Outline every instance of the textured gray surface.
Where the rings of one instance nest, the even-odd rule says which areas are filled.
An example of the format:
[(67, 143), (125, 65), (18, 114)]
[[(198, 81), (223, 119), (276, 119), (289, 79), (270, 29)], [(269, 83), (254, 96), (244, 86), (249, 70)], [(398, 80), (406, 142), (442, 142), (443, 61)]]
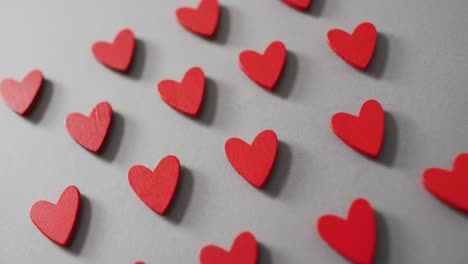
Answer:
[[(21, 118), (0, 103), (1, 136), (0, 141), (1, 178), (0, 191), (0, 263), (130, 263), (139, 259), (152, 263), (197, 263), (199, 250), (208, 242), (229, 248), (234, 237), (243, 230), (252, 230), (261, 244), (260, 264), (309, 263), (347, 263), (318, 238), (315, 228), (316, 218), (325, 213), (344, 215), (353, 198), (366, 197), (378, 212), (378, 245), (376, 263), (414, 264), (467, 263), (468, 218), (439, 202), (425, 192), (420, 183), (422, 170), (431, 166), (450, 168), (457, 153), (468, 151), (468, 34), (468, 2), (464, 0), (441, 1), (315, 0), (309, 13), (298, 12), (275, 0), (221, 0), (223, 7), (219, 33), (214, 42), (198, 38), (179, 26), (173, 13), (178, 6), (196, 6), (197, 0), (79, 1), (10, 1), (2, 0), (0, 11), (0, 76), (21, 78), (32, 68), (40, 68), (49, 81), (30, 118)], [(387, 112), (385, 143), (381, 159), (374, 161), (357, 154), (335, 137), (329, 127), (330, 116), (339, 111), (357, 113), (361, 104), (370, 97), (379, 100)], [(276, 168), (264, 191), (254, 189), (237, 175), (224, 157), (224, 141), (233, 135), (250, 141), (260, 130), (274, 128), (282, 142)], [(152, 167), (166, 154), (176, 154), (185, 168), (177, 196), (167, 217), (158, 216), (140, 202), (127, 183), (127, 171), (134, 163)], [(63, 250), (46, 239), (29, 220), (29, 209), (35, 201), (43, 199), (55, 201), (62, 190), (69, 184), (75, 184), (85, 197), (79, 226), (70, 250)], [(67, 114), (76, 111), (86, 113), (101, 100), (108, 100), (117, 112), (109, 143), (102, 156), (92, 155), (76, 144), (67, 133), (63, 123)], [(340, 60), (327, 46), (326, 33), (333, 26), (351, 30), (362, 21), (372, 21), (380, 32), (376, 54), (368, 73), (361, 73)], [(210, 80), (200, 120), (187, 119), (160, 100), (155, 86), (162, 78), (180, 79), (186, 70), (195, 65), (202, 66)], [(270, 41), (281, 39), (290, 51), (285, 76), (274, 95), (264, 91), (244, 76), (237, 63), (237, 54), (244, 49), (263, 50)], [(116, 74), (95, 61), (89, 49), (94, 41), (111, 38), (123, 27), (132, 28), (139, 40), (134, 68), (129, 76)]]

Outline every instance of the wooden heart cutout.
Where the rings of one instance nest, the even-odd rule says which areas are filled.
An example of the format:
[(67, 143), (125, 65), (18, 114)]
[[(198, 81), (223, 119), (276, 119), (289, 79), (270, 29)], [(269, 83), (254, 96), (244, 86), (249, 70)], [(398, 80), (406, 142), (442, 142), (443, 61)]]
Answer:
[(38, 70), (34, 70), (27, 75), (21, 82), (17, 82), (16, 80), (10, 79), (3, 80), (0, 86), (0, 91), (4, 100), (9, 107), (14, 111), (20, 115), (27, 115), (30, 111), (35, 102), (42, 87), (43, 79), (42, 73)]
[(244, 232), (239, 235), (235, 240), (229, 252), (217, 246), (211, 245), (205, 246), (202, 250), (200, 254), (200, 264), (257, 264), (258, 247), (257, 242), (255, 238), (252, 234), (248, 232)]
[(219, 19), (220, 9), (219, 5), (218, 0), (201, 0), (197, 8), (196, 9), (188, 7), (185, 7), (177, 9), (176, 14), (179, 23), (188, 30), (196, 34), (206, 37), (211, 37), (215, 34), (217, 27)]
[(310, 7), (312, 1), (310, 0), (282, 0), (282, 2), (283, 2), (290, 6), (300, 10), (305, 11)]
[(101, 41), (96, 43), (92, 46), (92, 50), (94, 55), (96, 59), (104, 65), (112, 69), (122, 72), (127, 72), (131, 64), (135, 46), (135, 38), (133, 32), (129, 29), (124, 29), (118, 33), (113, 42), (111, 43)]

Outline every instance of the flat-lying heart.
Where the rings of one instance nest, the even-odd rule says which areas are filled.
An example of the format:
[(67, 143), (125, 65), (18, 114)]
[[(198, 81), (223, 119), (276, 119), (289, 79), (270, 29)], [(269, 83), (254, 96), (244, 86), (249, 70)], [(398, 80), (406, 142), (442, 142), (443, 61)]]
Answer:
[(350, 260), (354, 263), (363, 264), (368, 264), (372, 263), (374, 256), (376, 241), (376, 225), (374, 212), (370, 204), (365, 199), (357, 199), (352, 204), (349, 210), (347, 219), (343, 219), (334, 215), (327, 215), (320, 217), (317, 223), (318, 233), (328, 245), (344, 257)]
[(135, 43), (135, 38), (133, 32), (129, 29), (124, 29), (118, 33), (113, 42), (111, 43), (101, 41), (96, 43), (92, 46), (92, 50), (94, 55), (97, 60), (106, 66), (112, 69), (123, 72), (127, 72), (131, 63), (134, 51)]
[(217, 246), (213, 245), (209, 245), (203, 248), (200, 254), (200, 264), (253, 264), (257, 263), (258, 247), (257, 242), (255, 238), (250, 232), (245, 232), (238, 235), (233, 244), (230, 251), (227, 251)]
[(69, 186), (62, 193), (56, 205), (46, 201), (40, 201), (35, 203), (30, 210), (30, 217), (35, 226), (48, 238), (55, 243), (61, 246), (68, 246), (77, 222), (80, 206), (80, 191), (74, 186)]
[(179, 23), (184, 27), (190, 31), (205, 37), (211, 37), (215, 34), (217, 27), (219, 19), (220, 9), (219, 5), (218, 0), (201, 0), (201, 1), (196, 9), (187, 7), (177, 9), (176, 14)]
[(311, 0), (281, 0), (285, 3), (297, 9), (305, 11), (306, 10), (310, 7), (311, 3)]
[(112, 118), (112, 106), (107, 102), (101, 102), (92, 110), (89, 117), (83, 115), (79, 113), (72, 113), (67, 116), (66, 121), (66, 127), (69, 133), (74, 140), (83, 147), (88, 150), (95, 153), (99, 152), (108, 133)]
[(191, 116), (197, 116), (203, 99), (205, 88), (205, 76), (203, 70), (198, 67), (194, 67), (186, 73), (181, 83), (171, 80), (167, 80), (161, 81), (158, 85), (158, 90), (163, 101), (175, 109)]
[(162, 159), (157, 166), (154, 171), (152, 171), (145, 167), (140, 165), (133, 166), (128, 173), (128, 177), (130, 185), (139, 198), (150, 208), (154, 211), (162, 215), (164, 215), (175, 193), (179, 178), (180, 172), (180, 164), (178, 158), (171, 155)]
[(40, 91), (42, 87), (43, 79), (42, 73), (38, 70), (34, 70), (27, 75), (21, 82), (11, 79), (7, 79), (3, 81), (0, 85), (0, 91), (4, 100), (11, 109), (20, 115), (24, 115), (28, 114), (37, 98)]

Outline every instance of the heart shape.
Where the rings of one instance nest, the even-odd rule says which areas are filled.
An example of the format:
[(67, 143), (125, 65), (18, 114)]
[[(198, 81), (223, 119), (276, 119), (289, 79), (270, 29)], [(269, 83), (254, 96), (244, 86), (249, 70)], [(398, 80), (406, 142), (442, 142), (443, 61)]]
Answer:
[(79, 144), (86, 149), (94, 153), (98, 153), (108, 133), (112, 117), (112, 106), (107, 102), (101, 102), (93, 109), (89, 117), (87, 117), (79, 113), (72, 113), (67, 116), (65, 125), (72, 138)]
[(193, 116), (197, 116), (203, 99), (205, 88), (205, 76), (203, 70), (198, 67), (194, 67), (186, 73), (181, 83), (171, 80), (165, 80), (160, 82), (158, 86), (158, 90), (163, 101), (164, 101), (172, 107), (181, 112)]
[(133, 32), (129, 29), (124, 29), (118, 33), (113, 42), (114, 43), (103, 42), (103, 41), (95, 43), (92, 47), (93, 54), (97, 60), (106, 66), (118, 71), (123, 72), (127, 72), (131, 63), (134, 51), (135, 45), (135, 38)]
[(230, 138), (225, 144), (225, 152), (228, 159), (233, 168), (248, 182), (257, 188), (262, 188), (269, 176), (274, 164), (276, 157), (278, 145), (278, 141), (277, 136), (273, 130), (265, 130), (256, 136), (256, 137), (251, 145), (238, 138)]
[(17, 113), (21, 115), (26, 115), (31, 109), (42, 87), (43, 80), (43, 76), (40, 70), (36, 70), (29, 73), (21, 82), (11, 79), (7, 79), (3, 81), (0, 85), (0, 91), (5, 101), (10, 108)]
[(350, 260), (354, 263), (363, 264), (368, 264), (372, 263), (374, 255), (376, 242), (376, 225), (374, 213), (370, 204), (365, 199), (356, 199), (352, 204), (349, 210), (347, 219), (343, 219), (333, 215), (327, 215), (320, 217), (317, 223), (318, 232), (322, 239), (332, 248), (344, 257)]
[(468, 153), (463, 153), (456, 158), (453, 165), (453, 172), (438, 168), (430, 168), (423, 173), (423, 184), (427, 190), (440, 200), (455, 208), (467, 213), (468, 213)]
[(305, 11), (306, 10), (310, 7), (311, 1), (312, 0), (281, 0), (285, 3), (297, 9)]
[(150, 208), (154, 211), (162, 215), (164, 215), (175, 193), (179, 178), (180, 172), (180, 164), (178, 158), (171, 155), (162, 159), (157, 166), (154, 171), (152, 171), (143, 166), (139, 165), (134, 166), (129, 170), (128, 177), (130, 185), (139, 198)]
[(30, 217), (35, 226), (49, 239), (60, 246), (67, 246), (74, 231), (77, 222), (80, 205), (80, 191), (74, 186), (69, 186), (62, 193), (56, 205), (46, 201), (40, 201), (35, 203), (30, 210)]
[(200, 254), (200, 263), (203, 264), (221, 264), (219, 263), (228, 264), (253, 264), (257, 263), (258, 248), (256, 239), (252, 234), (248, 232), (244, 232), (237, 236), (229, 252), (217, 246), (211, 245), (205, 246), (202, 250)]
[(375, 49), (377, 38), (377, 32), (375, 26), (368, 21), (357, 26), (353, 33), (351, 35), (344, 31), (339, 29), (332, 29), (327, 33), (329, 45), (334, 52), (344, 60), (353, 66), (361, 70), (366, 69), (373, 55)]
[(375, 100), (367, 100), (362, 106), (360, 112), (359, 117), (354, 116), (347, 113), (339, 113), (334, 115), (331, 120), (331, 127), (335, 134), (343, 141), (355, 150), (376, 159), (379, 154), (382, 146), (384, 133), (384, 112), (379, 102)]
[(201, 1), (196, 9), (188, 7), (179, 8), (176, 12), (176, 16), (180, 24), (187, 29), (192, 32), (206, 37), (211, 37), (215, 34), (217, 27), (219, 19), (220, 9), (219, 5), (218, 0), (201, 0)]
[(279, 41), (275, 41), (269, 45), (263, 55), (251, 50), (243, 51), (239, 56), (239, 61), (241, 68), (248, 77), (266, 90), (272, 91), (279, 79), (284, 67), (286, 59), (286, 54), (287, 54), (285, 45)]

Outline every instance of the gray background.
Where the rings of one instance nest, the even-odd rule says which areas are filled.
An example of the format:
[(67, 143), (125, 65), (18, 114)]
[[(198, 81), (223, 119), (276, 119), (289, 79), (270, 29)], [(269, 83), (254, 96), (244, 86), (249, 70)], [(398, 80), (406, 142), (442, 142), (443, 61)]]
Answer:
[[(40, 68), (48, 80), (31, 117), (21, 118), (0, 103), (1, 136), (0, 141), (1, 178), (0, 191), (0, 263), (131, 263), (140, 259), (150, 263), (198, 263), (199, 249), (210, 243), (228, 248), (236, 235), (245, 230), (252, 231), (261, 243), (259, 264), (310, 263), (347, 263), (321, 240), (314, 229), (317, 218), (326, 213), (345, 215), (351, 201), (357, 197), (366, 197), (377, 211), (378, 237), (376, 263), (467, 263), (468, 217), (435, 200), (420, 184), (423, 170), (432, 166), (450, 168), (456, 155), (468, 150), (468, 52), (468, 2), (464, 0), (391, 0), (315, 0), (309, 13), (301, 13), (275, 0), (223, 0), (219, 33), (214, 41), (207, 41), (188, 32), (177, 23), (174, 13), (179, 6), (195, 6), (198, 0), (78, 1), (44, 0), (40, 1), (2, 0), (0, 10), (0, 76), (20, 79), (33, 68)], [(362, 103), (371, 97), (379, 100), (386, 111), (386, 135), (381, 157), (376, 161), (360, 156), (336, 138), (329, 127), (330, 116), (339, 111), (357, 113)], [(224, 141), (234, 136), (250, 141), (263, 129), (275, 129), (281, 141), (276, 167), (265, 189), (257, 191), (235, 173), (225, 158)], [(177, 154), (184, 168), (178, 193), (167, 216), (162, 217), (154, 213), (139, 200), (128, 185), (127, 172), (132, 165), (141, 164), (152, 168), (167, 154)], [(70, 249), (61, 249), (45, 238), (29, 220), (29, 210), (34, 202), (42, 199), (54, 202), (69, 184), (75, 184), (84, 195), (80, 222)], [(335, 27), (351, 30), (362, 21), (373, 21), (379, 32), (377, 50), (368, 72), (359, 72), (338, 58), (327, 46), (326, 32)], [(100, 156), (92, 155), (74, 142), (63, 127), (66, 114), (73, 112), (87, 113), (101, 100), (110, 101), (116, 113), (108, 144)], [(269, 42), (282, 39), (290, 52), (284, 76), (275, 93), (269, 93), (258, 87), (241, 72), (237, 62), (238, 53), (245, 49), (263, 50)], [(159, 97), (155, 86), (162, 79), (180, 79), (188, 68), (201, 65), (209, 79), (204, 104), (199, 120), (187, 118), (167, 106)], [(124, 27), (132, 28), (138, 39), (134, 66), (129, 76), (114, 73), (94, 60), (90, 48), (96, 40), (110, 40)]]

